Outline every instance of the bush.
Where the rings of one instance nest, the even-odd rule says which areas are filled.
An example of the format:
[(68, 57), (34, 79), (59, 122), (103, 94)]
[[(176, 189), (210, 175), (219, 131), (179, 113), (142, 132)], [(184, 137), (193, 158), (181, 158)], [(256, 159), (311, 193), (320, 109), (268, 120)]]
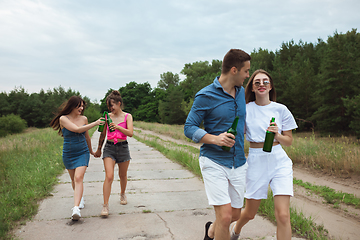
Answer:
[(6, 134), (19, 133), (23, 132), (23, 130), (27, 128), (27, 122), (23, 119), (20, 118), (20, 116), (12, 114), (6, 116), (0, 117), (0, 136), (2, 137), (8, 135)]

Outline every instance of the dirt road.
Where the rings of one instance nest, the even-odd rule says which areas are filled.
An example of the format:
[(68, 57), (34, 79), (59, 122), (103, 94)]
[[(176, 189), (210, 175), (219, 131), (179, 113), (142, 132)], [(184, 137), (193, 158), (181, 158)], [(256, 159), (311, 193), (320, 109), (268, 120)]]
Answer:
[[(332, 205), (326, 203), (324, 199), (314, 194), (309, 193), (304, 187), (294, 186), (295, 193), (291, 201), (292, 206), (295, 207), (298, 211), (302, 211), (307, 217), (311, 217), (312, 220), (319, 225), (323, 225), (329, 232), (329, 238), (347, 240), (345, 239), (356, 240), (360, 239), (360, 210), (346, 205), (341, 205), (336, 208)], [(340, 178), (323, 174), (320, 172), (304, 168), (294, 165), (294, 178), (316, 185), (326, 186), (335, 190), (360, 196), (360, 176), (353, 176), (349, 178)], [(165, 135), (158, 134), (154, 132), (141, 129), (141, 133), (136, 134), (149, 134), (157, 136), (162, 139), (168, 141), (172, 141), (176, 143), (189, 145), (200, 148), (201, 144), (197, 144), (175, 139)]]

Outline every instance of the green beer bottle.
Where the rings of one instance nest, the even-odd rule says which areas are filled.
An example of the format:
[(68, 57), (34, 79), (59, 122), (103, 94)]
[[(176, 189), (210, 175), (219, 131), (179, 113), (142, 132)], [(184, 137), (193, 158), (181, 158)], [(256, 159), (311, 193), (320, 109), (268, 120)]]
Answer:
[[(105, 123), (103, 125), (99, 125), (98, 130), (100, 132), (102, 132), (105, 126)], [(105, 110), (102, 116), (103, 119), (104, 117), (104, 120), (101, 120), (105, 122), (105, 116), (107, 114), (108, 114)]]
[(110, 123), (112, 123), (113, 122), (111, 118), (109, 116), (107, 112), (107, 122), (110, 132), (114, 132), (116, 130), (111, 128), (110, 127)]
[[(273, 140), (274, 140), (275, 133), (268, 131), (266, 131), (266, 134), (264, 143), (263, 147), (263, 151), (267, 152), (271, 152), (273, 144)], [(275, 122), (275, 118), (273, 116), (271, 120), (270, 127)]]
[[(239, 118), (240, 117), (236, 116), (235, 120), (234, 120), (232, 125), (227, 132), (228, 133), (232, 133), (235, 137), (237, 133), (237, 126)], [(224, 146), (222, 146), (222, 148), (223, 150), (228, 152), (230, 151), (230, 147)]]

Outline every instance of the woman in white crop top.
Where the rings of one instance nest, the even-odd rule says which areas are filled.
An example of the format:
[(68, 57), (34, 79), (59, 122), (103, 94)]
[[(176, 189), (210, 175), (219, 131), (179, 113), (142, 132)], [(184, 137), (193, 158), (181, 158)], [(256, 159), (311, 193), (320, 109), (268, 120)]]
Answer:
[[(245, 90), (246, 106), (246, 138), (250, 143), (249, 153), (247, 161), (248, 167), (246, 181), (246, 192), (245, 196), (246, 200), (245, 208), (241, 213), (240, 219), (232, 227), (232, 234), (231, 239), (238, 239), (241, 229), (246, 223), (254, 218), (260, 205), (262, 199), (266, 199), (269, 183), (273, 193), (274, 199), (275, 215), (277, 222), (277, 239), (291, 239), (292, 234), (291, 230), (290, 215), (290, 197), (293, 196), (293, 178), (292, 161), (280, 145), (290, 146), (293, 140), (292, 135), (292, 129), (298, 128), (293, 116), (286, 106), (276, 102), (276, 94), (274, 84), (270, 74), (263, 70), (259, 69), (254, 72), (250, 78)], [(269, 153), (262, 150), (267, 130), (275, 133), (272, 151)], [(275, 124), (269, 127), (272, 116), (275, 118)]]

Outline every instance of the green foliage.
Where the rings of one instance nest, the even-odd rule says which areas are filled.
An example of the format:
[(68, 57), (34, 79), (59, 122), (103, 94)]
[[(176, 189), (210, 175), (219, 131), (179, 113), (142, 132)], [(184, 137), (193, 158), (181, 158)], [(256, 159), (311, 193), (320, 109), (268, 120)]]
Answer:
[(275, 54), (271, 51), (270, 52), (266, 49), (259, 48), (259, 50), (258, 51), (254, 50), (251, 54), (251, 67), (250, 72), (253, 72), (258, 69), (262, 69), (268, 72), (274, 71), (273, 70), (274, 67), (273, 64), (275, 58)]
[(211, 64), (207, 61), (203, 61), (197, 62), (190, 64), (185, 64), (184, 68), (182, 69), (181, 73), (186, 76), (185, 80), (179, 83), (181, 88), (184, 93), (184, 100), (188, 103), (189, 99), (194, 97), (196, 93), (204, 87), (210, 84), (214, 81), (215, 77), (220, 75), (221, 69), (222, 61), (217, 60), (213, 60)]
[[(74, 91), (69, 88), (66, 92), (61, 86), (50, 91), (49, 89), (46, 93), (43, 89), (38, 93), (28, 94), (23, 87), (13, 89), (9, 94), (4, 93), (4, 92), (0, 94), (0, 116), (3, 116), (11, 114), (19, 115), (23, 119), (26, 121), (29, 127), (36, 127), (41, 128), (49, 126), (50, 121), (53, 119), (54, 115), (62, 104), (67, 101), (70, 97), (74, 95), (81, 96), (79, 92)], [(93, 104), (91, 103), (89, 98), (83, 97), (84, 101), (87, 102), (87, 106), (91, 109)]]
[(20, 118), (20, 116), (12, 114), (9, 114), (9, 115), (1, 117), (0, 118), (0, 137), (6, 136), (6, 135), (14, 133), (20, 133), (25, 129), (27, 128), (27, 124), (25, 120)]
[(172, 87), (172, 86), (168, 89), (167, 94), (167, 96), (161, 101), (159, 101), (159, 107), (158, 109), (161, 122), (167, 124), (182, 124), (185, 122), (186, 116), (184, 112), (181, 107), (181, 105), (183, 98), (183, 94), (180, 88), (178, 87)]
[(0, 155), (0, 239), (7, 239), (7, 234), (15, 225), (17, 221), (31, 217), (37, 212), (38, 205), (38, 201), (49, 195), (53, 185), (57, 182), (56, 176), (62, 172), (64, 168), (61, 155), (63, 139), (57, 135), (56, 131), (46, 128), (28, 133), (13, 135), (6, 138), (0, 138), (0, 144), (1, 148)]
[(86, 107), (84, 113), (84, 114), (87, 118), (89, 123), (93, 122), (100, 118), (102, 116), (100, 112), (100, 106), (97, 104), (90, 104), (90, 106)]
[(317, 93), (319, 105), (317, 110), (314, 114), (314, 118), (317, 122), (319, 128), (323, 131), (343, 133), (349, 131), (349, 127), (351, 120), (351, 116), (346, 115), (346, 109), (342, 100), (342, 99), (347, 97), (352, 98), (360, 93), (360, 83), (358, 80), (360, 77), (360, 52), (359, 48), (360, 42), (360, 33), (357, 33), (355, 29), (344, 34), (340, 34), (336, 32), (333, 37), (328, 37), (327, 46), (324, 52), (322, 61), (320, 67), (321, 71), (317, 87)]
[(360, 138), (360, 94), (352, 98), (346, 97), (348, 98), (342, 98), (343, 102), (346, 109), (346, 115), (349, 116), (350, 116), (351, 120), (349, 127), (356, 135), (359, 140)]
[(160, 79), (158, 83), (158, 88), (166, 90), (171, 86), (177, 86), (179, 83), (180, 79), (178, 74), (174, 74), (171, 72), (167, 72), (160, 75)]

